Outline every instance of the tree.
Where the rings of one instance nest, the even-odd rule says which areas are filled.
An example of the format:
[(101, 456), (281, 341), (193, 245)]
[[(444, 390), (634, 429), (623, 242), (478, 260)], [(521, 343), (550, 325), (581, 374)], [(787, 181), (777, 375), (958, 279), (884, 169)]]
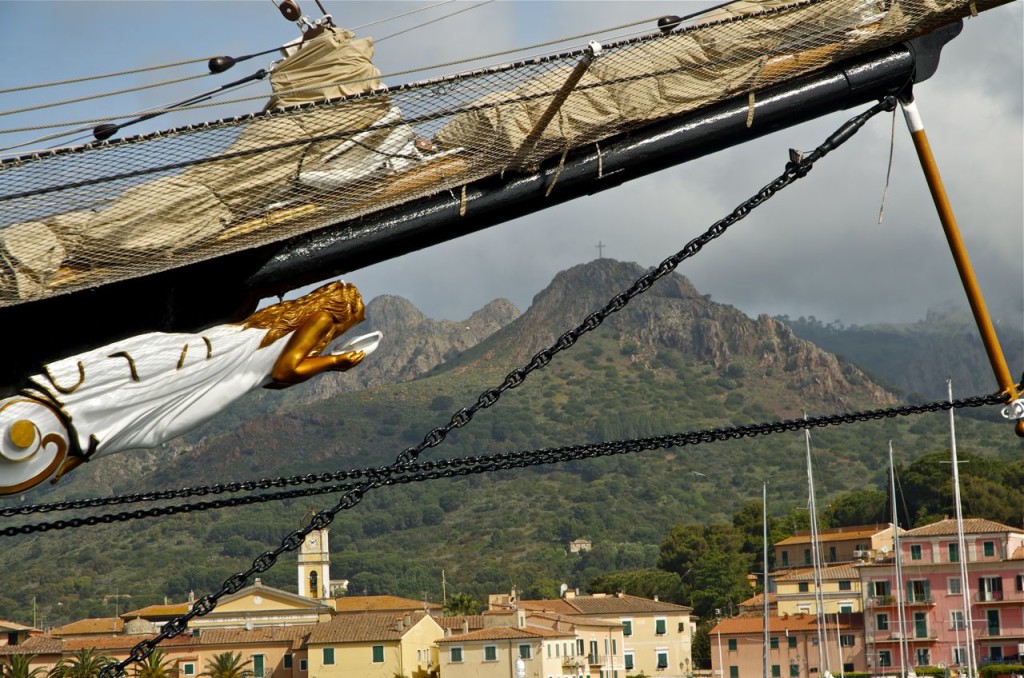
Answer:
[(216, 655), (206, 663), (206, 670), (200, 675), (210, 678), (249, 678), (254, 675), (252, 670), (247, 668), (251, 663), (251, 659), (241, 662), (242, 652), (234, 653), (228, 651)]
[(75, 652), (69, 657), (61, 659), (51, 672), (51, 678), (95, 678), (105, 666), (114, 662), (112, 658), (99, 653), (93, 648), (84, 648)]
[(11, 655), (5, 659), (10, 663), (0, 663), (0, 678), (39, 678), (46, 675), (46, 670), (41, 667), (31, 668), (31, 663), (36, 655)]
[(841, 495), (833, 500), (826, 512), (829, 527), (845, 527), (849, 526), (879, 524), (888, 522), (888, 494), (880, 489), (866, 488)]
[(596, 577), (589, 582), (588, 589), (591, 593), (600, 592), (612, 594), (622, 592), (639, 597), (650, 598), (657, 597), (661, 600), (678, 603), (682, 602), (682, 581), (677, 573), (653, 569), (644, 569), (614, 572)]
[(173, 660), (166, 658), (164, 652), (157, 648), (144, 662), (136, 666), (135, 673), (136, 678), (171, 678), (175, 673)]
[(482, 608), (481, 604), (469, 594), (459, 593), (451, 597), (444, 605), (444, 616), (470, 616), (479, 614)]

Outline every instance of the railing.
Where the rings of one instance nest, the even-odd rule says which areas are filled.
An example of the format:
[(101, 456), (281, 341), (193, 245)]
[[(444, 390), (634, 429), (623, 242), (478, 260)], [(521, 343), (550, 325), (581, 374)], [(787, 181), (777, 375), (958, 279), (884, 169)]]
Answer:
[(577, 657), (564, 657), (561, 665), (565, 668), (570, 668), (574, 669), (583, 667), (586, 665), (581, 658)]

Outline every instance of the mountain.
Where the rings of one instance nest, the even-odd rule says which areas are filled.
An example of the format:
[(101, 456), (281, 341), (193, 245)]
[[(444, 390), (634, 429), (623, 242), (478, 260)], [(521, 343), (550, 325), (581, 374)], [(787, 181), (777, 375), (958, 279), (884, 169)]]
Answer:
[[(946, 379), (952, 379), (955, 397), (998, 391), (995, 378), (973, 317), (964, 309), (930, 309), (925, 318), (917, 322), (905, 324), (844, 325), (840, 322), (825, 324), (812, 317), (795, 319), (779, 318), (799, 336), (830, 352), (841, 355), (865, 369), (878, 381), (901, 393), (905, 393), (918, 400), (937, 400), (947, 398)], [(1016, 372), (1024, 362), (1024, 328), (1020, 320), (995, 320), (996, 333), (1013, 377), (1020, 378)]]
[[(659, 544), (674, 524), (725, 521), (770, 479), (772, 511), (782, 514), (805, 503), (804, 436), (794, 433), (555, 464), (379, 488), (331, 524), (333, 574), (351, 580), (351, 590), (440, 599), (440, 570), (444, 569), (450, 590), (480, 597), (516, 584), (525, 594), (552, 597), (560, 582), (583, 587), (596, 573), (655, 566)], [(669, 275), (551, 361), (420, 458), (430, 460), (587, 443), (747, 423), (892, 404), (896, 399), (857, 367), (797, 337), (785, 324), (765, 316), (753, 319), (698, 292), (684, 277)], [(384, 465), (518, 367), (644, 273), (639, 265), (602, 259), (561, 272), (521, 316), (505, 301), (487, 306), (463, 324), (430, 322), (403, 299), (385, 298), (372, 302), (366, 329), (382, 328), (390, 344), (344, 377), (364, 379), (368, 386), (313, 400), (298, 387), (282, 401), (254, 395), (184, 442), (157, 453), (101, 458), (75, 473), (46, 499), (305, 474)], [(335, 494), (287, 501), (10, 538), (0, 556), (6, 583), (0, 595), (0, 618), (23, 620), (33, 598), (46, 615), (68, 609), (73, 616), (104, 616), (103, 596), (113, 590), (129, 592), (138, 606), (213, 590), (300, 524), (310, 509), (333, 505)], [(847, 490), (884, 482), (884, 441), (895, 439), (902, 454), (912, 458), (946, 446), (945, 414), (815, 430), (813, 444), (822, 500)], [(957, 430), (978, 454), (1009, 457), (1020, 452), (1005, 426), (967, 420)], [(261, 576), (268, 585), (291, 588), (296, 580), (293, 555)], [(593, 552), (569, 555), (566, 542), (579, 536), (593, 540)], [(8, 524), (53, 520), (46, 515), (10, 519)]]

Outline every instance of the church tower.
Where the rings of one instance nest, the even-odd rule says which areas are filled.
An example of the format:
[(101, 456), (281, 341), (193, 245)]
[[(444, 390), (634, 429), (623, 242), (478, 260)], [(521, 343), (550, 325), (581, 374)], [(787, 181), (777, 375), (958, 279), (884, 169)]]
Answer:
[(298, 559), (298, 595), (316, 600), (325, 600), (331, 597), (330, 562), (328, 536), (328, 528), (311, 531), (306, 537), (300, 548)]

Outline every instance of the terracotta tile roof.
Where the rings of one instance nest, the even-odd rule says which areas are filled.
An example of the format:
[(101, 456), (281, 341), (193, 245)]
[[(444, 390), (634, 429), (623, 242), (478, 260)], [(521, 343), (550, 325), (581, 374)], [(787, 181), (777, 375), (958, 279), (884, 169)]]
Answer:
[(1024, 560), (1024, 544), (1023, 546), (1018, 547), (1010, 557), (1009, 560)]
[(386, 595), (379, 596), (347, 596), (334, 599), (336, 613), (365, 612), (407, 612), (427, 610), (443, 610), (443, 605), (394, 596)]
[(527, 616), (527, 620), (538, 619), (543, 619), (576, 625), (581, 625), (613, 628), (623, 626), (620, 622), (589, 618), (581, 620), (579, 616), (570, 616), (549, 612), (528, 612)]
[(483, 615), (469, 615), (467, 616), (460, 616), (442, 617), (435, 620), (442, 628), (450, 629), (453, 631), (460, 631), (463, 627), (463, 621), (468, 622), (469, 629), (473, 630), (485, 627), (485, 619)]
[[(519, 609), (528, 611), (547, 612), (551, 612), (569, 615), (576, 614), (577, 610), (571, 606), (563, 599), (548, 599), (544, 600), (519, 600), (518, 605)], [(508, 612), (508, 610), (488, 611), (494, 613)]]
[(29, 631), (36, 630), (31, 627), (26, 626), (10, 621), (4, 620), (0, 620), (0, 631)]
[(0, 646), (0, 655), (18, 655), (25, 654), (30, 655), (61, 654), (63, 646), (63, 640), (48, 635), (31, 636), (23, 642), (16, 645), (10, 645)]
[[(141, 641), (155, 639), (156, 633), (146, 635), (126, 635), (106, 637), (63, 639), (63, 648), (65, 652), (73, 652), (81, 649), (94, 648), (100, 651), (106, 651), (129, 650)], [(188, 646), (194, 644), (195, 639), (186, 635), (161, 641), (160, 647)]]
[[(397, 641), (426, 616), (426, 612), (420, 611), (408, 615), (399, 613), (369, 614), (354, 615), (350, 614), (336, 616), (329, 622), (316, 624), (308, 639), (308, 645), (316, 644), (377, 641)], [(412, 624), (403, 624), (400, 629), (397, 624), (403, 621), (406, 615), (412, 618)]]
[[(737, 604), (740, 607), (763, 607), (764, 594), (762, 592), (761, 594), (757, 594)], [(768, 600), (769, 606), (775, 605), (777, 602), (777, 594), (770, 592), (768, 595)]]
[[(713, 635), (717, 633), (735, 635), (753, 633), (763, 633), (764, 621), (762, 615), (750, 615), (730, 618), (720, 620), (709, 633)], [(817, 618), (812, 615), (799, 614), (790, 616), (776, 617), (769, 617), (769, 632), (782, 633), (786, 632), (815, 631), (817, 627)], [(857, 613), (847, 615), (840, 615), (839, 629), (858, 629), (863, 627), (863, 617)], [(824, 627), (831, 629), (836, 629), (835, 616), (831, 615)]]
[(690, 607), (623, 594), (601, 596), (577, 596), (564, 601), (576, 611), (568, 614), (597, 615), (607, 615), (649, 613), (688, 613), (692, 611)]
[(83, 634), (89, 634), (118, 633), (123, 630), (124, 620), (118, 617), (111, 618), (92, 618), (79, 620), (60, 627), (54, 628), (50, 630), (51, 635), (56, 636), (61, 636)]
[[(1024, 530), (985, 519), (975, 518), (963, 519), (964, 534), (1010, 533), (1023, 533)], [(957, 535), (957, 525), (955, 519), (946, 519), (904, 532), (902, 536), (911, 538), (920, 537)]]
[(199, 645), (222, 645), (237, 644), (285, 642), (290, 643), (292, 647), (300, 646), (317, 625), (313, 624), (303, 625), (258, 627), (251, 630), (237, 629), (203, 628), (198, 639), (194, 639)]
[(437, 643), (456, 643), (493, 640), (512, 640), (519, 639), (530, 640), (537, 639), (574, 637), (574, 633), (566, 631), (562, 632), (535, 627), (521, 628), (500, 626), (481, 629), (467, 634), (450, 636), (439, 639)]
[[(887, 525), (875, 525), (871, 526), (854, 526), (828, 529), (818, 531), (819, 542), (838, 541), (844, 541), (870, 537), (889, 528)], [(808, 544), (812, 541), (810, 531), (801, 531), (775, 544), (776, 547), (798, 544)]]
[[(859, 576), (858, 570), (859, 566), (847, 563), (838, 565), (825, 567), (821, 569), (821, 576), (822, 580), (830, 581), (841, 580), (857, 580)], [(814, 579), (814, 570), (813, 568), (796, 570), (772, 578), (777, 582), (800, 581), (809, 581)]]
[(148, 619), (164, 617), (174, 617), (182, 615), (188, 612), (190, 608), (190, 604), (186, 602), (185, 603), (162, 605), (153, 605), (128, 612), (120, 615), (121, 619), (128, 620), (138, 618)]

